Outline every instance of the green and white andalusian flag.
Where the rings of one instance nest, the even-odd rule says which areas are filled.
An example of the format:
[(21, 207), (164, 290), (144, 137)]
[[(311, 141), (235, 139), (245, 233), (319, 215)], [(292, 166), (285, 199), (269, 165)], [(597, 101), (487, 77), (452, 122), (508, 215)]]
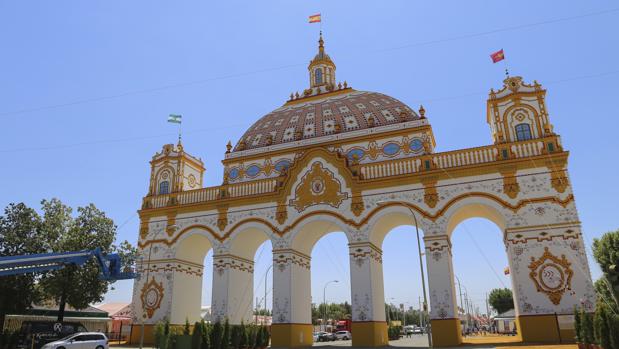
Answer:
[(181, 124), (181, 122), (182, 116), (180, 115), (170, 114), (168, 117), (168, 122), (173, 123)]

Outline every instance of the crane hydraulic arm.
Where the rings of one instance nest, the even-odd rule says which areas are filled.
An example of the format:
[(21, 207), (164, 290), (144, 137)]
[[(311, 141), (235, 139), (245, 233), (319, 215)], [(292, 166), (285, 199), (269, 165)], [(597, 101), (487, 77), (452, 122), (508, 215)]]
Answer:
[(61, 269), (68, 265), (82, 266), (89, 260), (94, 257), (97, 261), (101, 270), (101, 279), (111, 281), (136, 278), (136, 274), (132, 271), (123, 271), (121, 267), (121, 257), (117, 254), (103, 254), (100, 248), (74, 252), (38, 254), (16, 256), (0, 257), (0, 277), (4, 276), (51, 271)]

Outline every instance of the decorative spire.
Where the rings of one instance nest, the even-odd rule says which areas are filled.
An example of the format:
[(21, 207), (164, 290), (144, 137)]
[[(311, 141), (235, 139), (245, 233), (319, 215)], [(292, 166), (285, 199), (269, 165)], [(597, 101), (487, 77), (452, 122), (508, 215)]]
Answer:
[(310, 62), (308, 68), (310, 76), (310, 88), (318, 88), (319, 93), (326, 92), (328, 91), (327, 86), (331, 85), (335, 86), (335, 65), (329, 56), (325, 51), (324, 45), (324, 41), (321, 30), (318, 42), (318, 52)]

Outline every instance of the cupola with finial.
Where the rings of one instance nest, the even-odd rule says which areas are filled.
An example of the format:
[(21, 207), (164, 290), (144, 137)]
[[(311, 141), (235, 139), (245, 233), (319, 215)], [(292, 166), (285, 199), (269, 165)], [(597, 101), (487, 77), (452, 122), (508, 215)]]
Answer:
[(317, 54), (310, 62), (308, 67), (310, 78), (310, 87), (313, 88), (324, 86), (335, 86), (335, 73), (336, 67), (332, 60), (326, 53), (324, 47), (324, 41), (322, 36), (322, 32), (320, 32), (319, 45)]

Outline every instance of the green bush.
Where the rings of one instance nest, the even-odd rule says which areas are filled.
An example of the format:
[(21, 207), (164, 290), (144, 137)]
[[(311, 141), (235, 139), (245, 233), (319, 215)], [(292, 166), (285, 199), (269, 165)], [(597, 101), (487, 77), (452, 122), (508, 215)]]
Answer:
[(389, 340), (396, 340), (400, 338), (401, 328), (401, 326), (389, 326), (388, 329), (388, 336)]
[(592, 315), (586, 312), (583, 308), (580, 315), (581, 321), (581, 335), (582, 343), (587, 344), (593, 344), (594, 342), (593, 323), (592, 319)]
[(574, 310), (574, 321), (576, 340), (577, 343), (582, 343), (582, 335), (581, 337), (582, 331), (582, 323), (581, 314), (578, 308), (575, 305)]
[(220, 349), (229, 349), (230, 339), (230, 325), (228, 320), (227, 318), (224, 324), (222, 337)]
[(223, 327), (220, 322), (216, 322), (212, 327), (210, 338), (210, 348), (213, 349), (220, 349), (221, 347), (223, 332)]
[(186, 319), (183, 331), (183, 335), (190, 335), (190, 326), (189, 321), (186, 317)]
[(195, 322), (192, 335), (191, 348), (192, 349), (201, 349), (202, 345), (202, 324), (198, 322)]
[(243, 322), (242, 321), (240, 327), (239, 325), (240, 339), (239, 344), (239, 348), (243, 349), (248, 348), (249, 344), (248, 327), (247, 328)]
[(211, 326), (207, 325), (203, 319), (200, 324), (201, 330), (202, 339), (201, 341), (201, 345), (200, 349), (210, 349), (210, 334)]

